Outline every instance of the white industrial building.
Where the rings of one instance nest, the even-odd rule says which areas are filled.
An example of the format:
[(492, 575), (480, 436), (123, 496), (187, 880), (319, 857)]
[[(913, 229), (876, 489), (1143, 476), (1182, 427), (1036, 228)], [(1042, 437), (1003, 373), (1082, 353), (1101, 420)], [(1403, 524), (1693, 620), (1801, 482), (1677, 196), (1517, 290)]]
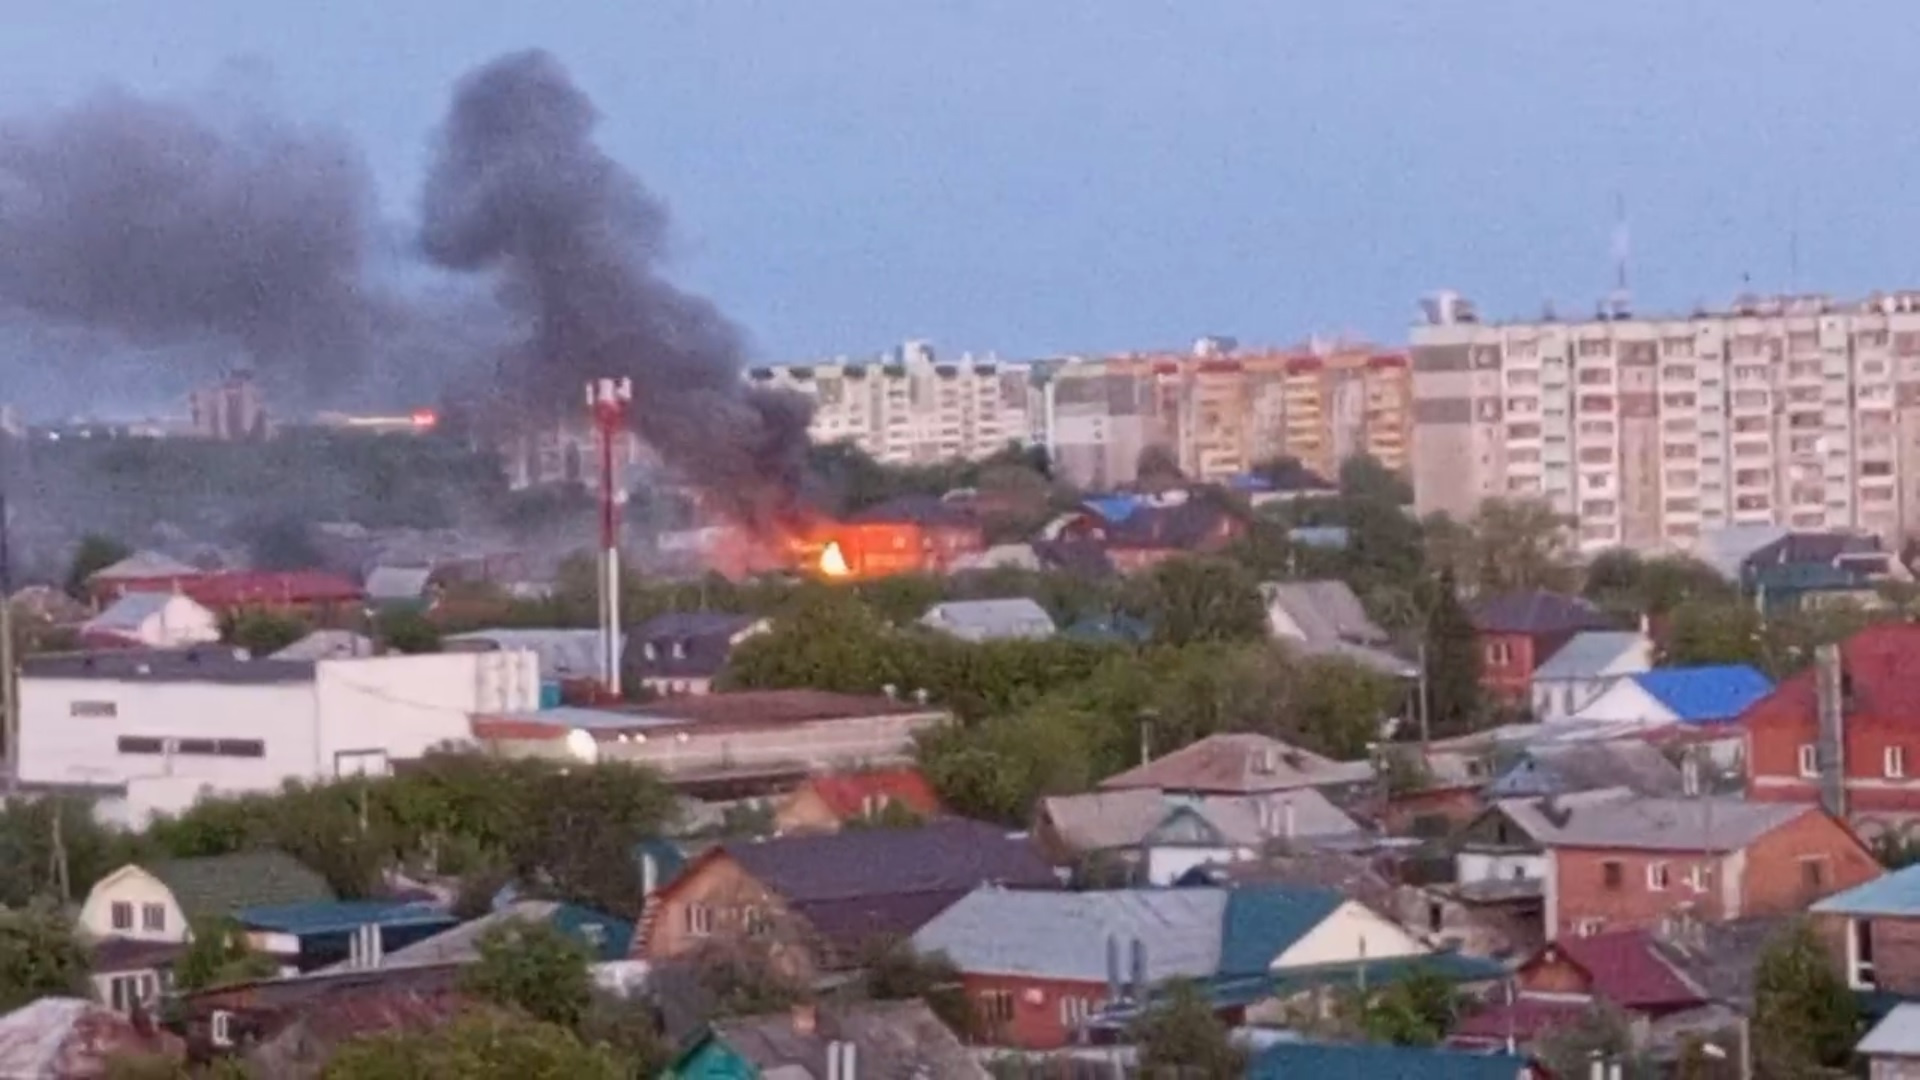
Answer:
[(20, 781), (30, 789), (91, 789), (102, 795), (102, 817), (139, 826), (155, 813), (183, 810), (204, 792), (230, 793), (273, 790), (289, 779), (322, 780), (347, 775), (387, 773), (393, 760), (417, 757), (439, 744), (469, 742), (471, 714), (536, 709), (540, 673), (534, 653), (523, 651), (325, 659), (314, 661), (259, 659), (226, 647), (204, 647), (177, 651), (113, 651), (30, 658), (20, 676)]

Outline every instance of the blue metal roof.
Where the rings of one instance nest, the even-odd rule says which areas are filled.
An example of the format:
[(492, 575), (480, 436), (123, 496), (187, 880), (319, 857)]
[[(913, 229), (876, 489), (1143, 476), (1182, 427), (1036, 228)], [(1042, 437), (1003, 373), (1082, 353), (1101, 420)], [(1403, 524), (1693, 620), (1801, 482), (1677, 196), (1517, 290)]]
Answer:
[(1126, 495), (1112, 495), (1084, 499), (1083, 504), (1107, 521), (1117, 523), (1125, 521), (1140, 507), (1141, 501), (1138, 497)]
[(627, 959), (630, 953), (634, 926), (632, 922), (582, 906), (563, 903), (554, 910), (550, 918), (551, 925), (585, 944), (597, 953), (595, 959), (602, 962)]
[(1733, 719), (1755, 702), (1773, 692), (1773, 683), (1751, 665), (1730, 664), (1655, 669), (1633, 677), (1641, 689), (1672, 711), (1679, 720), (1690, 723), (1703, 723)]
[(1277, 885), (1250, 885), (1230, 889), (1224, 917), (1219, 974), (1229, 976), (1265, 973), (1274, 960), (1332, 914), (1346, 900), (1339, 892), (1324, 888)]
[(1302, 1043), (1279, 1043), (1255, 1055), (1246, 1072), (1247, 1080), (1287, 1080), (1308, 1076), (1320, 1080), (1514, 1080), (1530, 1062), (1520, 1056), (1374, 1044)]
[(323, 901), (250, 907), (238, 910), (236, 920), (248, 929), (304, 936), (351, 932), (368, 924), (384, 927), (454, 925), (459, 921), (450, 914), (423, 903), (380, 901)]
[(1887, 874), (1858, 886), (1832, 895), (1812, 905), (1811, 910), (1816, 913), (1856, 916), (1920, 916), (1920, 864)]

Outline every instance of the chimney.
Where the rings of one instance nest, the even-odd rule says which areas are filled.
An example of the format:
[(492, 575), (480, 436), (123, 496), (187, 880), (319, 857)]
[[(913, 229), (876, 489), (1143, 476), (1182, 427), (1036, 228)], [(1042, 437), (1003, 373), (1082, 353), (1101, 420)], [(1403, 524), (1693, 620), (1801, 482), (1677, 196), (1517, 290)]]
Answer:
[(791, 1012), (792, 1029), (795, 1035), (809, 1037), (815, 1034), (818, 1020), (817, 1006), (809, 1001), (793, 1005)]

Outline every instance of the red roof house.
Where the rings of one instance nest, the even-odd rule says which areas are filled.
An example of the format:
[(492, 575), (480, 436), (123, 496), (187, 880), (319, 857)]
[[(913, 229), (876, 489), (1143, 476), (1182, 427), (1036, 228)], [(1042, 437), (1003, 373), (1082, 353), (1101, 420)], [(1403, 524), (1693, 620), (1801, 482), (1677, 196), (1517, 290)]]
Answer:
[(252, 610), (304, 616), (326, 625), (344, 616), (358, 616), (366, 595), (360, 584), (332, 574), (315, 570), (290, 571), (222, 571), (175, 578), (160, 582), (137, 581), (127, 584), (122, 592), (177, 592), (220, 615), (229, 616)]
[(1502, 1046), (1510, 1039), (1523, 1045), (1559, 1028), (1582, 1022), (1595, 1004), (1609, 1004), (1636, 1018), (1655, 1020), (1707, 1004), (1708, 994), (1667, 959), (1649, 932), (1631, 930), (1564, 938), (1546, 945), (1516, 969), (1514, 999), (1465, 1018), (1448, 1039), (1453, 1045), (1481, 1048)]
[(914, 768), (889, 768), (819, 775), (810, 778), (785, 799), (776, 812), (775, 825), (782, 832), (813, 830), (834, 831), (850, 821), (876, 818), (891, 809), (922, 819), (936, 816), (941, 810), (937, 796), (924, 776)]

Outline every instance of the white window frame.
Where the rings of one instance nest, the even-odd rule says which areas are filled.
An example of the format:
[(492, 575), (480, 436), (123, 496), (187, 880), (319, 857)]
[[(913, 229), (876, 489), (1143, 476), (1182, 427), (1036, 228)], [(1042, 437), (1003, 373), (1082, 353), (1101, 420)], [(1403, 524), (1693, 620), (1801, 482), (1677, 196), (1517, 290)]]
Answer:
[(1817, 749), (1815, 744), (1799, 744), (1797, 756), (1797, 761), (1799, 776), (1803, 778), (1817, 779), (1819, 775)]
[(1649, 891), (1664, 892), (1670, 887), (1671, 879), (1668, 864), (1664, 862), (1649, 863), (1646, 869), (1646, 883)]
[(115, 1012), (128, 1013), (158, 997), (159, 981), (155, 972), (149, 971), (115, 974), (108, 979), (108, 1003)]
[(1847, 975), (1849, 986), (1857, 991), (1878, 989), (1874, 961), (1870, 958), (1863, 960), (1861, 954), (1865, 951), (1861, 947), (1863, 939), (1871, 946), (1871, 920), (1850, 917), (1847, 922), (1846, 945)]
[(1704, 894), (1709, 891), (1712, 874), (1712, 868), (1705, 864), (1696, 864), (1688, 869), (1687, 880), (1689, 888), (1694, 894)]
[(146, 902), (141, 905), (141, 927), (143, 931), (164, 933), (167, 929), (166, 908), (164, 903)]
[(704, 903), (690, 902), (685, 909), (686, 928), (689, 935), (695, 937), (707, 937), (713, 933), (713, 909)]
[(115, 932), (133, 932), (136, 925), (137, 912), (134, 903), (127, 901), (114, 901), (110, 903), (109, 916), (111, 929)]
[(1892, 745), (1885, 748), (1883, 752), (1883, 773), (1886, 778), (1893, 779), (1905, 779), (1907, 775), (1905, 759), (1905, 747), (1898, 745)]
[(1575, 921), (1574, 928), (1575, 937), (1591, 937), (1600, 934), (1604, 927), (1604, 921), (1597, 918), (1582, 918)]

